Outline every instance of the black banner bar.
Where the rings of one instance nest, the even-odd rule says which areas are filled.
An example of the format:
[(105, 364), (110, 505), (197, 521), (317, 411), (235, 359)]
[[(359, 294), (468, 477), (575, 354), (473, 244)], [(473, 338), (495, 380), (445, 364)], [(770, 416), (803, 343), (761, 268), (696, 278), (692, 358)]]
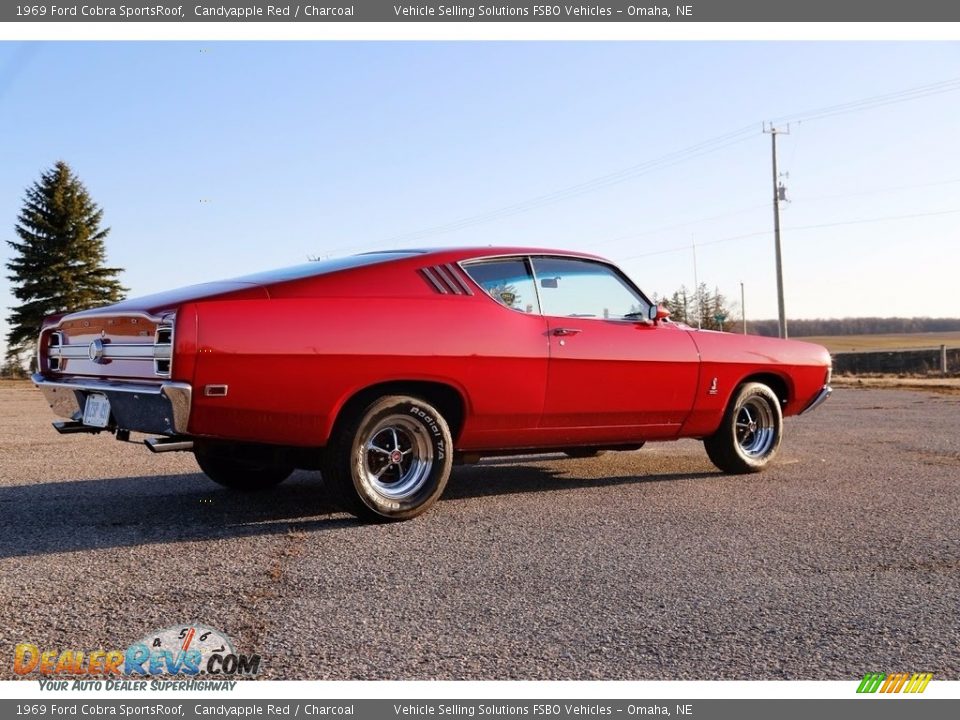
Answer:
[(957, 716), (960, 701), (892, 698), (833, 700), (594, 700), (528, 700), (500, 699), (470, 700), (227, 700), (89, 698), (81, 696), (67, 700), (0, 700), (0, 716), (7, 718), (28, 717), (34, 720), (107, 716), (140, 717), (162, 717), (198, 720), (233, 718), (252, 718), (258, 720), (288, 720), (294, 718), (361, 718), (365, 720), (398, 720), (482, 718), (544, 720), (564, 720), (673, 718), (683, 720), (807, 720), (812, 717), (822, 720), (899, 720), (909, 714), (910, 720), (936, 720)]
[(236, 2), (212, 0), (190, 2), (163, 0), (101, 0), (97, 2), (4, 2), (0, 8), (0, 21), (5, 22), (873, 22), (960, 22), (960, 3), (937, 0), (805, 0), (794, 2), (763, 0), (692, 0), (644, 2), (587, 2), (554, 4), (525, 2), (518, 0), (493, 0), (484, 3), (425, 0), (404, 3), (398, 0), (318, 0), (314, 2)]

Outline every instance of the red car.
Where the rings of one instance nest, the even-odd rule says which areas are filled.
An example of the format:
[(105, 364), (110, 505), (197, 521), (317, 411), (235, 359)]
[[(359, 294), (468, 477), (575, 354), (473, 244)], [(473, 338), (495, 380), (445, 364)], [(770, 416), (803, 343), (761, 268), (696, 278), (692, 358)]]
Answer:
[(422, 513), (442, 494), (454, 461), (472, 461), (484, 455), (556, 450), (580, 457), (608, 449), (637, 449), (647, 441), (702, 438), (712, 463), (728, 473), (757, 472), (772, 462), (781, 442), (783, 417), (810, 411), (830, 395), (831, 360), (825, 348), (808, 343), (696, 330), (674, 323), (615, 266), (596, 256), (544, 249), (482, 248), (368, 253), (182, 289), (48, 319), (40, 333), (37, 383), (61, 421), (53, 424), (62, 433), (110, 432), (127, 441), (132, 431), (155, 435), (145, 441), (153, 451), (193, 451), (201, 469), (213, 480), (232, 489), (262, 489), (283, 481), (296, 468), (319, 469), (346, 509), (368, 519), (407, 519)]

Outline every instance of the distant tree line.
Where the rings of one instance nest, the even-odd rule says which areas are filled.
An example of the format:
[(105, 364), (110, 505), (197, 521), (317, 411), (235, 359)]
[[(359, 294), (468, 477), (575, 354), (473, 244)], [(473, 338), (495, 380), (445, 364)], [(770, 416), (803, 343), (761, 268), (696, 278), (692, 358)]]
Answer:
[[(790, 337), (849, 335), (918, 333), (960, 331), (960, 318), (931, 318), (927, 317), (897, 318), (864, 317), (856, 318), (788, 320), (788, 329)], [(768, 336), (777, 336), (778, 332), (777, 320), (748, 320), (748, 331), (752, 334)]]
[[(861, 317), (856, 318), (806, 319), (788, 319), (788, 328), (790, 337), (833, 336), (879, 334), (893, 334), (960, 331), (960, 318), (898, 317)], [(668, 309), (672, 320), (705, 329), (742, 332), (742, 324), (739, 303), (732, 303), (717, 289), (710, 291), (704, 282), (695, 291), (684, 286), (670, 295), (654, 295), (653, 299)], [(778, 333), (777, 319), (747, 320), (748, 332), (756, 335), (776, 337)]]

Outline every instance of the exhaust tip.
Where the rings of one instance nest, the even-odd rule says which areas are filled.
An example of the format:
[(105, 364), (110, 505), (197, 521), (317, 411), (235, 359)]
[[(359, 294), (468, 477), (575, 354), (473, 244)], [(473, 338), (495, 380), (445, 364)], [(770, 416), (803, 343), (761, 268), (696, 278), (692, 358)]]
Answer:
[(191, 451), (194, 446), (194, 441), (175, 437), (156, 437), (150, 438), (144, 440), (144, 444), (154, 453), (186, 451)]

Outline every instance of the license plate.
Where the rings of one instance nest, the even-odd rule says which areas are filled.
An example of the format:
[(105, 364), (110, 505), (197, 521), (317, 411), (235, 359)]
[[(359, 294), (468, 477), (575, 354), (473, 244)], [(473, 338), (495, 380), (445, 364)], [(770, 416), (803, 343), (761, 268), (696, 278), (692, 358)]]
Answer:
[(83, 424), (88, 426), (99, 427), (107, 427), (110, 416), (110, 404), (108, 399), (105, 395), (95, 393), (88, 396), (85, 405), (83, 419)]

